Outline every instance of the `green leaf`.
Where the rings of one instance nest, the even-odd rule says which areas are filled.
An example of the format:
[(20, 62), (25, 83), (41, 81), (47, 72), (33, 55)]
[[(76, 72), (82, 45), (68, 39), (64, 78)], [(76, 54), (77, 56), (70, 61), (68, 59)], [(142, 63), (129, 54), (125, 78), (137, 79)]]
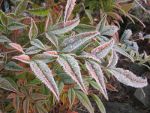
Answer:
[(101, 112), (102, 113), (106, 113), (105, 107), (104, 106), (102, 102), (98, 96), (94, 94), (91, 94), (92, 97), (95, 101), (98, 107)]
[(76, 17), (74, 20), (66, 21), (65, 23), (63, 22), (58, 23), (52, 26), (48, 27), (48, 31), (52, 33), (53, 34), (63, 34), (70, 31), (78, 25), (80, 21), (79, 18), (80, 17)]
[(10, 91), (15, 92), (17, 92), (16, 88), (12, 86), (12, 84), (6, 79), (2, 77), (0, 77), (0, 88)]
[(60, 56), (60, 58), (59, 56), (57, 60), (58, 62), (62, 67), (67, 74), (80, 86), (81, 90), (85, 92), (86, 94), (87, 92), (87, 91), (84, 85), (80, 69), (78, 62), (74, 57), (68, 54), (64, 54)]
[(17, 16), (24, 12), (26, 10), (28, 3), (26, 0), (20, 0), (20, 2), (17, 6), (15, 10), (15, 15), (17, 15)]
[(94, 89), (99, 90), (100, 88), (97, 82), (93, 81), (90, 81), (90, 84)]
[(79, 48), (85, 44), (90, 41), (90, 39), (94, 38), (95, 37), (100, 33), (96, 31), (92, 31), (94, 32), (89, 32), (81, 33), (77, 35), (72, 36), (64, 40), (63, 44), (64, 48), (62, 51), (67, 52), (71, 52), (78, 49)]
[(6, 14), (5, 16), (5, 13), (0, 10), (0, 20), (3, 26), (7, 26), (8, 22), (8, 18)]
[(43, 17), (48, 15), (49, 13), (49, 9), (48, 9), (41, 7), (40, 8), (32, 9), (28, 10), (29, 13), (35, 16), (39, 16)]
[(23, 69), (23, 67), (19, 66), (19, 65), (12, 61), (8, 62), (5, 66), (6, 71), (7, 70), (14, 71), (22, 71)]
[(80, 91), (76, 91), (76, 94), (79, 100), (83, 105), (84, 107), (85, 105), (85, 107), (90, 113), (94, 113), (94, 110), (89, 99), (86, 94)]
[(59, 99), (59, 91), (55, 81), (53, 77), (52, 72), (49, 68), (44, 62), (40, 61), (36, 60), (38, 61), (31, 61), (30, 64), (31, 69), (39, 80), (41, 80), (52, 92), (55, 96), (58, 101)]
[(100, 32), (102, 31), (105, 26), (107, 18), (107, 17), (108, 16), (104, 15), (96, 27), (96, 30)]
[(31, 20), (31, 24), (29, 32), (29, 39), (31, 40), (37, 37), (38, 33), (38, 29), (36, 24), (34, 20), (32, 18)]
[(29, 42), (32, 44), (32, 45), (44, 50), (45, 50), (45, 47), (43, 43), (38, 39), (34, 39)]
[(70, 90), (69, 88), (68, 95), (70, 105), (70, 109), (71, 108), (75, 100), (76, 95), (74, 89), (71, 88)]

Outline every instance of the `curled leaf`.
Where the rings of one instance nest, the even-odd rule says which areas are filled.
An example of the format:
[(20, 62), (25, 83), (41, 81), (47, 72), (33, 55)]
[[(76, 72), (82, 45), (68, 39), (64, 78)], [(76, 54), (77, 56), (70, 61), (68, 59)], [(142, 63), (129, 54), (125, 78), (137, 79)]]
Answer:
[(120, 82), (126, 85), (131, 86), (137, 88), (142, 88), (148, 85), (147, 79), (146, 78), (138, 77), (133, 73), (131, 71), (122, 69), (123, 68), (116, 68), (112, 69), (109, 69), (109, 72)]

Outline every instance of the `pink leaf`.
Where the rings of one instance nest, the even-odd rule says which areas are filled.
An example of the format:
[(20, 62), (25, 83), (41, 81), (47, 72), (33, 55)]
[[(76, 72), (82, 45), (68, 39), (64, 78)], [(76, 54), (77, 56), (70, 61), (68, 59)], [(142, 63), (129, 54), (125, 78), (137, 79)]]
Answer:
[(105, 82), (103, 73), (101, 68), (99, 64), (93, 61), (86, 61), (86, 63), (85, 63), (90, 75), (92, 76), (92, 79), (93, 77), (98, 84), (100, 88), (101, 93), (102, 93), (107, 100), (108, 100), (108, 95), (107, 94)]
[(34, 61), (30, 62), (30, 65), (31, 69), (39, 80), (41, 80), (52, 92), (55, 96), (58, 101), (59, 99), (59, 91), (57, 87), (56, 83), (53, 77), (52, 72), (49, 68), (44, 62), (40, 61), (36, 60), (38, 61)]
[(18, 60), (25, 63), (29, 63), (30, 59), (31, 58), (27, 55), (26, 55), (22, 54), (24, 55), (15, 56), (12, 58)]
[(58, 57), (58, 52), (56, 51), (47, 51), (42, 54), (48, 55), (54, 57)]
[(24, 53), (23, 48), (21, 47), (22, 46), (16, 43), (9, 43), (9, 45), (18, 51)]
[(64, 22), (66, 22), (71, 14), (74, 8), (76, 0), (67, 0), (67, 4), (65, 8), (65, 11)]
[(92, 54), (97, 56), (98, 58), (102, 58), (106, 56), (112, 48), (114, 44), (114, 40), (113, 39), (95, 48), (91, 51)]

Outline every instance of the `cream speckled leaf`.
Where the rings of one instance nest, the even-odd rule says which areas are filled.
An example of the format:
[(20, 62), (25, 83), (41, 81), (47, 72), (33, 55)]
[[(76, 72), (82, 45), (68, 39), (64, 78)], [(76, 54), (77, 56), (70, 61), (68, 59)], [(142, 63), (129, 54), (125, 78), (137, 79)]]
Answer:
[(131, 71), (122, 69), (123, 68), (115, 68), (107, 70), (120, 82), (126, 85), (131, 86), (137, 88), (142, 88), (148, 85), (147, 78), (138, 77), (133, 73)]

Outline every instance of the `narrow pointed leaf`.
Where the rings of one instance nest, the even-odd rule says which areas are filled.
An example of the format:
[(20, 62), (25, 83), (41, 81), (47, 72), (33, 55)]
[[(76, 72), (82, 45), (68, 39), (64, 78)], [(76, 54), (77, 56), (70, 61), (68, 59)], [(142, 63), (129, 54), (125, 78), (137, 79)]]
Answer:
[(126, 29), (121, 37), (121, 39), (122, 41), (127, 40), (131, 37), (132, 33), (132, 32), (129, 28), (127, 31)]
[(76, 0), (67, 0), (67, 3), (65, 9), (64, 22), (66, 22), (71, 14), (74, 8)]
[(22, 71), (23, 69), (23, 67), (19, 66), (19, 65), (12, 61), (8, 62), (5, 66), (6, 71), (7, 70), (14, 71)]
[(22, 46), (16, 43), (9, 43), (9, 45), (18, 51), (22, 53), (24, 53), (23, 48), (21, 47)]
[(55, 96), (58, 101), (59, 99), (59, 92), (56, 84), (51, 71), (49, 68), (44, 62), (40, 61), (36, 60), (38, 61), (31, 61), (30, 64), (31, 69), (39, 80), (41, 80), (52, 92)]
[(24, 113), (29, 113), (29, 105), (30, 103), (29, 98), (26, 98), (23, 102), (23, 109)]
[(103, 31), (104, 26), (105, 26), (107, 18), (106, 20), (106, 17), (108, 16), (104, 15), (96, 27), (96, 30), (100, 32), (101, 32), (102, 29)]
[(112, 36), (119, 30), (117, 26), (105, 26), (101, 31), (101, 35)]
[(91, 95), (92, 97), (95, 101), (98, 107), (101, 112), (102, 113), (106, 113), (105, 107), (104, 106), (102, 102), (98, 96), (94, 94)]
[(9, 42), (11, 42), (11, 40), (6, 37), (7, 36), (1, 35), (0, 38), (0, 43)]
[(43, 43), (38, 39), (34, 39), (30, 41), (32, 45), (33, 45), (41, 49), (45, 49), (45, 47)]
[(7, 26), (8, 30), (18, 30), (26, 27), (25, 26), (25, 25), (21, 23), (17, 22), (13, 22), (11, 23)]
[(85, 92), (86, 94), (87, 92), (87, 91), (84, 85), (83, 80), (81, 74), (79, 65), (77, 61), (73, 56), (69, 55), (60, 55), (62, 56), (57, 59), (58, 62), (62, 67), (67, 74), (80, 86), (81, 90)]
[(137, 88), (142, 88), (148, 85), (147, 79), (146, 78), (138, 77), (133, 73), (131, 71), (122, 69), (123, 68), (116, 68), (112, 69), (109, 69), (109, 72), (120, 82), (128, 86), (131, 86)]
[(79, 18), (80, 17), (77, 17), (73, 20), (67, 21), (64, 23), (65, 22), (61, 22), (53, 26), (50, 26), (48, 29), (48, 31), (54, 34), (63, 34), (69, 31), (70, 31), (78, 25), (80, 21)]
[(38, 53), (42, 51), (42, 50), (35, 46), (30, 46), (32, 47), (27, 48), (25, 52), (25, 54), (30, 55)]
[(86, 61), (85, 63), (86, 65), (86, 69), (87, 67), (88, 71), (92, 78), (96, 79), (95, 80), (98, 84), (100, 88), (99, 91), (100, 89), (100, 91), (108, 101), (108, 95), (107, 94), (105, 82), (103, 73), (101, 68), (99, 64), (93, 61)]
[(47, 39), (56, 47), (58, 47), (58, 37), (54, 34), (48, 31), (46, 34), (45, 34)]
[(20, 61), (24, 63), (29, 63), (30, 59), (31, 58), (27, 55), (23, 55), (25, 54), (17, 56), (12, 57), (12, 59), (15, 59)]
[(115, 67), (118, 62), (119, 58), (116, 52), (114, 51), (112, 51), (112, 54), (109, 60), (109, 63), (107, 67)]
[(31, 20), (31, 24), (29, 32), (29, 38), (30, 40), (37, 37), (38, 33), (38, 29), (36, 24), (34, 20), (32, 18)]
[(47, 51), (43, 53), (43, 54), (53, 57), (58, 57), (58, 52), (56, 51)]
[(10, 91), (15, 92), (17, 92), (16, 88), (14, 87), (13, 86), (8, 80), (2, 77), (0, 77), (0, 88)]
[(95, 48), (91, 51), (92, 54), (97, 56), (98, 58), (102, 58), (106, 56), (110, 51), (112, 48), (114, 44), (114, 40), (113, 39), (109, 41), (104, 43), (104, 44), (101, 45)]
[(87, 95), (80, 91), (76, 91), (76, 94), (79, 100), (83, 105), (90, 113), (94, 113), (94, 110), (88, 97), (87, 96)]
[(70, 102), (70, 109), (74, 103), (76, 95), (74, 90), (73, 89), (69, 89), (68, 94), (69, 104)]
[(72, 36), (66, 39), (65, 39), (63, 43), (65, 47), (64, 47), (63, 51), (66, 52), (70, 52), (75, 50), (87, 43), (89, 40), (93, 38), (99, 34), (99, 32), (95, 31), (91, 32), (87, 32)]

